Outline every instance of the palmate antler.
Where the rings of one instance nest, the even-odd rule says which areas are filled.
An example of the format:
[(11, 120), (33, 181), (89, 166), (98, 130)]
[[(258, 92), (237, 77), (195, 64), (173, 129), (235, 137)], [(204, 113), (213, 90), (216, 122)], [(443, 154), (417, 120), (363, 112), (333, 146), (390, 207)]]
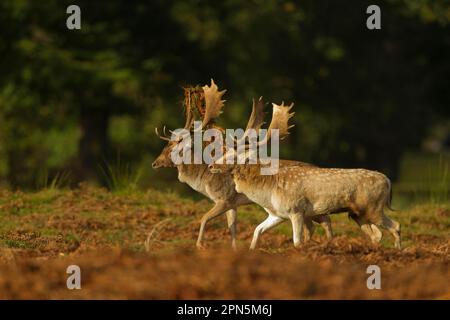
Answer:
[(264, 123), (265, 112), (264, 111), (265, 104), (263, 100), (263, 97), (260, 97), (256, 102), (253, 98), (252, 112), (249, 119), (248, 124), (247, 122), (246, 133), (249, 129), (253, 129), (258, 131)]
[(218, 88), (213, 79), (211, 79), (211, 85), (209, 86), (207, 85), (203, 86), (204, 95), (205, 101), (205, 112), (201, 126), (200, 130), (206, 127), (212, 120), (216, 118), (222, 113), (222, 109), (224, 105), (225, 100), (222, 100), (222, 97), (227, 90), (218, 91)]
[(263, 100), (263, 97), (261, 97), (257, 100), (256, 101), (253, 97), (252, 111), (247, 124), (246, 128), (242, 137), (238, 139), (237, 139), (233, 137), (232, 138), (236, 143), (236, 145), (238, 145), (244, 141), (245, 141), (251, 130), (255, 130), (258, 134), (260, 129), (265, 122), (264, 121), (265, 114), (264, 110), (265, 104)]
[[(279, 130), (279, 137), (281, 141), (289, 135), (289, 131), (294, 125), (289, 126), (289, 119), (292, 118), (295, 112), (289, 113), (295, 103), (291, 103), (289, 106), (285, 106), (283, 101), (282, 104), (278, 105), (272, 102), (273, 109), (271, 122), (267, 130), (267, 133), (262, 140), (258, 142), (258, 145), (262, 145), (268, 143), (272, 135), (272, 130), (275, 129)], [(238, 140), (238, 143), (246, 139), (250, 129), (255, 129), (258, 133), (264, 122), (264, 115), (265, 117), (264, 108), (265, 105), (261, 97), (256, 103), (253, 98), (253, 103), (252, 112), (249, 119), (244, 136)]]
[(269, 140), (271, 136), (272, 129), (279, 129), (279, 137), (281, 141), (289, 135), (289, 131), (294, 125), (289, 126), (289, 119), (294, 116), (295, 112), (290, 113), (290, 111), (294, 105), (292, 102), (289, 106), (285, 106), (283, 101), (282, 104), (278, 105), (274, 103), (272, 103), (273, 108), (272, 119), (268, 129), (268, 132), (264, 140)]

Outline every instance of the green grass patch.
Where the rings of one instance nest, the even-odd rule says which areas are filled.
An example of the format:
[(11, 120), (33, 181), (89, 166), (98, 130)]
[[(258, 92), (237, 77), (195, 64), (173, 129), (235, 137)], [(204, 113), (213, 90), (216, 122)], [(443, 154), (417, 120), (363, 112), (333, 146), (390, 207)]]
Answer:
[(34, 245), (26, 241), (21, 240), (3, 239), (4, 240), (0, 240), (0, 245), (3, 247), (21, 249), (33, 249), (34, 247)]

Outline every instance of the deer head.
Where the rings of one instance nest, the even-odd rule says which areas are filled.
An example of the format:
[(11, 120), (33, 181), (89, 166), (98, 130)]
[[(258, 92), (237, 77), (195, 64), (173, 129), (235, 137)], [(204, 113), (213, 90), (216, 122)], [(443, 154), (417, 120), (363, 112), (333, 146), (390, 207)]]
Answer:
[[(185, 110), (184, 114), (185, 118), (184, 132), (195, 130), (201, 130), (213, 124), (214, 120), (222, 113), (222, 109), (225, 101), (221, 99), (226, 90), (219, 91), (217, 86), (211, 78), (211, 86), (206, 85), (202, 87), (200, 92), (194, 102), (192, 98), (192, 91), (186, 88), (185, 89), (185, 97), (184, 102)], [(176, 133), (170, 130), (171, 138), (166, 134), (164, 126), (163, 135), (160, 135), (156, 127), (155, 131), (158, 137), (163, 140), (167, 141), (167, 143), (160, 154), (151, 165), (155, 169), (162, 167), (174, 167), (175, 165), (171, 157), (171, 152), (178, 144), (182, 139), (182, 135)], [(194, 109), (196, 106), (201, 117), (202, 115), (203, 117), (201, 124), (198, 128), (193, 128), (194, 118)], [(204, 103), (204, 107), (200, 106), (203, 101)]]
[(152, 164), (153, 169), (157, 169), (163, 167), (174, 167), (174, 164), (171, 159), (171, 152), (172, 148), (176, 145), (176, 141), (171, 141), (169, 137), (166, 135), (165, 131), (165, 127), (164, 125), (163, 135), (160, 135), (157, 129), (158, 128), (155, 128), (155, 132), (158, 137), (163, 140), (167, 142), (166, 146), (165, 146), (160, 154), (154, 161)]

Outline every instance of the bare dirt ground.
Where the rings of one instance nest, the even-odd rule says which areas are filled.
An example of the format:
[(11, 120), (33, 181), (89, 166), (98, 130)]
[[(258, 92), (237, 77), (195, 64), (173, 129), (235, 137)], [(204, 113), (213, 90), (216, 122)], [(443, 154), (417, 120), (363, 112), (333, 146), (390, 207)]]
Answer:
[[(450, 205), (426, 205), (388, 214), (401, 222), (403, 227), (404, 248), (398, 251), (392, 247), (392, 240), (387, 233), (382, 244), (377, 246), (371, 244), (344, 214), (332, 218), (336, 238), (327, 243), (319, 226), (313, 240), (299, 249), (293, 249), (290, 227), (287, 223), (262, 236), (259, 249), (254, 252), (246, 251), (254, 228), (266, 215), (255, 206), (239, 208), (239, 252), (232, 252), (229, 247), (229, 236), (224, 218), (213, 221), (207, 229), (205, 250), (195, 250), (195, 243), (199, 218), (211, 205), (206, 201), (195, 202), (180, 198), (176, 195), (157, 192), (114, 194), (101, 189), (83, 187), (72, 191), (48, 190), (36, 193), (27, 193), (0, 191), (0, 298), (5, 299), (105, 299), (109, 298), (148, 299), (371, 299), (450, 299), (450, 241), (448, 231), (450, 227)], [(82, 290), (68, 290), (66, 268), (72, 264), (80, 265), (82, 276)], [(369, 290), (366, 285), (367, 276), (366, 267), (373, 264), (381, 266), (381, 290)]]

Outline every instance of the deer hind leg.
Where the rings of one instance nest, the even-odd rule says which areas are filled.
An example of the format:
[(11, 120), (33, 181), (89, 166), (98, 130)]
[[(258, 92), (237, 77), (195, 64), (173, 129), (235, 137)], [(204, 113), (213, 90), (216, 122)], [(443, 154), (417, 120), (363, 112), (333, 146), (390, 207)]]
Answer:
[(207, 222), (216, 217), (222, 214), (226, 211), (230, 209), (230, 206), (225, 202), (217, 202), (212, 209), (211, 209), (206, 213), (202, 216), (198, 238), (196, 244), (197, 248), (202, 248), (202, 243), (204, 235), (206, 224)]
[(383, 201), (378, 207), (371, 211), (369, 215), (367, 215), (367, 219), (372, 223), (371, 227), (374, 228), (374, 224), (384, 228), (390, 232), (394, 238), (394, 243), (396, 248), (400, 249), (401, 245), (400, 224), (396, 221), (391, 219), (384, 214), (384, 208), (385, 204)]
[(290, 215), (290, 219), (292, 224), (293, 232), (293, 238), (294, 246), (297, 248), (301, 246), (301, 242), (303, 230), (304, 221), (304, 217), (303, 215), (298, 213), (295, 213)]
[(316, 216), (312, 219), (316, 222), (320, 224), (325, 231), (327, 239), (327, 240), (331, 240), (333, 238), (333, 234), (332, 230), (331, 221), (330, 217), (327, 215), (319, 215), (321, 216)]
[(236, 250), (236, 218), (237, 214), (236, 213), (236, 209), (231, 209), (227, 211), (226, 210), (226, 214), (228, 227), (230, 230), (232, 242), (232, 249), (235, 250)]
[(255, 249), (260, 235), (274, 227), (284, 221), (285, 220), (270, 213), (269, 214), (269, 215), (263, 222), (258, 225), (255, 229), (250, 247), (250, 251)]
[(364, 233), (370, 238), (373, 243), (378, 243), (381, 241), (383, 234), (375, 224), (372, 224), (368, 222), (360, 216), (357, 214), (349, 212), (349, 217), (355, 221), (359, 226), (363, 232)]
[(304, 221), (303, 230), (304, 236), (303, 238), (304, 242), (308, 242), (311, 238), (315, 228), (313, 223), (313, 219), (310, 217), (305, 217)]
[(401, 228), (400, 223), (390, 218), (383, 214), (381, 226), (385, 228), (391, 233), (394, 238), (394, 242), (395, 246), (397, 249), (401, 249)]

